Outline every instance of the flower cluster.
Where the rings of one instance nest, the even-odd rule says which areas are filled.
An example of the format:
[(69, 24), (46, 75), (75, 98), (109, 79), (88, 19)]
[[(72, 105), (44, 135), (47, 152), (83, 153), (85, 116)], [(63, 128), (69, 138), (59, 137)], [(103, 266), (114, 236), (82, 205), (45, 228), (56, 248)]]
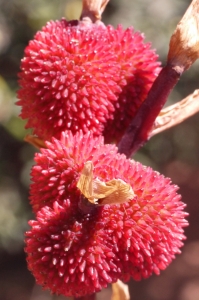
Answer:
[[(22, 106), (21, 118), (27, 119), (26, 128), (33, 128), (33, 133), (46, 144), (35, 156), (35, 164), (31, 170), (32, 182), (30, 189), (30, 201), (37, 218), (29, 222), (31, 228), (26, 234), (26, 250), (28, 266), (39, 284), (57, 294), (79, 297), (96, 292), (119, 279), (126, 281), (131, 277), (136, 280), (149, 277), (152, 273), (159, 274), (160, 270), (165, 269), (179, 251), (184, 238), (183, 227), (187, 225), (185, 207), (177, 193), (178, 187), (172, 184), (169, 179), (119, 153), (115, 145), (105, 143), (118, 142), (146, 97), (151, 86), (160, 71), (160, 64), (154, 51), (150, 49), (150, 44), (144, 44), (142, 35), (129, 28), (125, 30), (120, 26), (115, 28), (101, 24), (86, 24), (76, 21), (67, 22), (63, 19), (59, 21), (51, 21), (38, 32), (25, 50), (25, 56), (22, 61), (19, 81), (20, 85), (18, 105)], [(92, 165), (92, 173), (87, 174), (84, 166)], [(80, 189), (80, 182), (84, 187)]]
[[(182, 227), (187, 225), (185, 218), (186, 214), (183, 210), (185, 205), (180, 201), (181, 197), (176, 192), (178, 187), (171, 184), (170, 180), (149, 168), (128, 159), (124, 155), (118, 154), (116, 146), (103, 143), (103, 137), (94, 137), (89, 132), (85, 135), (81, 132), (73, 136), (71, 132), (64, 132), (59, 140), (53, 138), (51, 143), (46, 142), (47, 149), (41, 149), (41, 153), (36, 154), (36, 165), (32, 168), (31, 203), (38, 219), (29, 222), (32, 228), (26, 235), (26, 249), (28, 265), (39, 284), (55, 293), (77, 297), (89, 294), (100, 290), (118, 279), (126, 281), (131, 277), (137, 280), (148, 277), (153, 273), (157, 274), (166, 267), (180, 250), (184, 237)], [(92, 160), (94, 167), (93, 177), (105, 181), (115, 178), (122, 179), (133, 187), (135, 197), (128, 202), (118, 205), (108, 205), (100, 206), (91, 204), (83, 211), (80, 206), (81, 202), (85, 200), (76, 186), (85, 162)]]
[(28, 120), (25, 128), (33, 128), (35, 134), (45, 140), (50, 140), (52, 136), (59, 139), (62, 131), (70, 130), (74, 133), (81, 129), (85, 133), (91, 130), (95, 136), (104, 135), (106, 142), (119, 141), (134, 115), (144, 100), (153, 82), (160, 70), (160, 64), (154, 51), (150, 49), (150, 44), (143, 43), (143, 35), (130, 28), (125, 30), (119, 25), (116, 30), (111, 26), (107, 26), (92, 24), (86, 26), (79, 22), (68, 22), (63, 19), (60, 21), (50, 22), (38, 32), (25, 50), (25, 56), (21, 62), (20, 84), (21, 88), (18, 93), (19, 100), (18, 105), (22, 106), (21, 118)]

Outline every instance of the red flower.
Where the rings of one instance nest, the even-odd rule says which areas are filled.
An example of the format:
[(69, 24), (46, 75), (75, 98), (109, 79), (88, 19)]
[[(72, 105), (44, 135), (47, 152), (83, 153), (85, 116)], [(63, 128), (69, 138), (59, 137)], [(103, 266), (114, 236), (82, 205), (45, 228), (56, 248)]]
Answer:
[[(32, 227), (30, 231), (26, 233), (26, 247), (27, 259), (29, 268), (36, 278), (37, 282), (54, 293), (77, 297), (92, 293), (97, 291), (118, 279), (127, 280), (131, 277), (136, 280), (149, 277), (152, 273), (159, 274), (160, 270), (164, 270), (174, 258), (176, 253), (180, 253), (179, 249), (183, 244), (183, 227), (188, 225), (185, 219), (186, 214), (183, 210), (185, 206), (181, 201), (181, 197), (176, 192), (178, 187), (171, 184), (170, 180), (149, 168), (128, 159), (123, 155), (117, 153), (117, 148), (113, 145), (103, 145), (103, 137), (95, 138), (89, 133), (85, 135), (79, 133), (74, 136), (69, 132), (64, 132), (59, 142), (54, 138), (51, 143), (47, 143), (47, 149), (42, 149), (40, 154), (36, 154), (36, 164), (32, 170), (31, 201), (34, 209), (37, 213), (37, 219), (29, 223)], [(85, 162), (92, 159), (94, 167), (93, 177), (106, 182), (112, 179), (121, 179), (131, 185), (135, 194), (134, 198), (128, 202), (118, 205), (106, 205), (102, 206), (89, 204), (87, 212), (81, 209), (82, 196), (76, 186)]]
[(20, 84), (21, 88), (18, 93), (19, 100), (17, 104), (22, 106), (21, 118), (28, 119), (26, 128), (33, 128), (34, 134), (45, 140), (50, 140), (52, 135), (59, 139), (62, 130), (70, 130), (74, 133), (81, 129), (85, 133), (91, 130), (95, 136), (104, 134), (107, 142), (120, 139), (135, 113), (145, 98), (160, 69), (155, 52), (150, 49), (150, 44), (143, 44), (143, 35), (130, 28), (125, 30), (119, 25), (116, 30), (111, 26), (94, 25), (85, 26), (77, 22), (68, 22), (64, 19), (56, 22), (51, 21), (37, 33), (25, 51), (25, 56), (21, 63)]

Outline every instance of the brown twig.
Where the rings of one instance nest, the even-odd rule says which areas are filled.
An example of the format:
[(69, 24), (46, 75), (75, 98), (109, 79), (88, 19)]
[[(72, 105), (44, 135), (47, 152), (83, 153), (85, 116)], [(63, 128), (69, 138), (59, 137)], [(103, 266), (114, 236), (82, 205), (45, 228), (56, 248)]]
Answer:
[(93, 23), (100, 22), (102, 14), (105, 9), (106, 5), (108, 4), (109, 0), (83, 0), (83, 5), (82, 12), (80, 17), (81, 18), (79, 19), (85, 23)]
[(184, 99), (179, 102), (172, 105), (162, 110), (161, 111), (159, 115), (156, 119), (153, 128), (150, 133), (150, 137), (151, 137), (178, 124), (179, 124), (191, 116), (199, 112), (199, 90), (195, 90), (192, 94), (188, 96)]
[(178, 24), (171, 38), (168, 56), (168, 60), (172, 65), (176, 65), (183, 66), (184, 69), (188, 69), (198, 58), (199, 54), (199, 0), (193, 0), (182, 18)]
[(150, 133), (156, 118), (160, 112), (167, 99), (168, 96), (178, 81), (182, 73), (190, 67), (199, 56), (199, 0), (193, 0), (191, 4), (185, 13), (185, 14), (177, 26), (171, 38), (167, 62), (166, 66), (164, 67), (155, 81), (146, 99), (138, 110), (129, 127), (119, 143), (118, 148), (120, 153), (124, 153), (128, 158), (145, 143), (150, 137)]
[(111, 300), (130, 300), (130, 297), (128, 285), (123, 283), (122, 281), (118, 280), (117, 282), (112, 284), (112, 293)]

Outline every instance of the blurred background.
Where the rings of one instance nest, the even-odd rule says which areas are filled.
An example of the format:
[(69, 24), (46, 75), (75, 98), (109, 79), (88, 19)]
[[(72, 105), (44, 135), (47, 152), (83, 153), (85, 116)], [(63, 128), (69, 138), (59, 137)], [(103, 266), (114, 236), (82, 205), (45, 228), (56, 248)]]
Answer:
[[(79, 18), (81, 10), (81, 0), (58, 0), (54, 1), (42, 0), (0, 0), (0, 300), (37, 300), (66, 299), (66, 298), (53, 296), (36, 286), (33, 277), (27, 269), (24, 251), (24, 233), (28, 228), (27, 221), (33, 217), (28, 201), (28, 191), (30, 182), (29, 172), (33, 162), (34, 148), (23, 141), (23, 137), (27, 134), (24, 129), (24, 122), (17, 117), (21, 109), (16, 106), (17, 75), (24, 49), (37, 30), (41, 28), (50, 19), (59, 19), (65, 16), (68, 20)], [(129, 283), (132, 300), (199, 300), (199, 294), (199, 115), (197, 114), (182, 124), (154, 137), (136, 154), (135, 159), (146, 165), (152, 166), (156, 170), (171, 178), (174, 183), (179, 185), (183, 200), (187, 204), (190, 226), (185, 231), (187, 238), (182, 252), (160, 276), (153, 276), (149, 279), (138, 282), (133, 281)], [(163, 65), (167, 55), (169, 39), (178, 22), (191, 1), (185, 0), (163, 0), (159, 1), (145, 0), (110, 0), (106, 10), (103, 15), (103, 21), (107, 24), (111, 24), (115, 26), (120, 23), (125, 27), (132, 26), (137, 30), (145, 33), (145, 41), (151, 41), (153, 48), (156, 48)], [(196, 62), (183, 76), (168, 100), (167, 105), (179, 101), (199, 87), (199, 63)], [(110, 288), (98, 295), (98, 299), (110, 299)]]

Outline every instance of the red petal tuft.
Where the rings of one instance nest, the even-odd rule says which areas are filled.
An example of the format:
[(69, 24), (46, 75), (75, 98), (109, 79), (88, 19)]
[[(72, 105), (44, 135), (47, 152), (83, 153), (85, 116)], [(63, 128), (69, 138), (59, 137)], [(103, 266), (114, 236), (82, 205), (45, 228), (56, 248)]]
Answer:
[(120, 139), (135, 113), (145, 98), (160, 69), (155, 52), (150, 49), (150, 44), (144, 44), (142, 35), (130, 28), (124, 30), (120, 25), (116, 30), (111, 26), (98, 26), (93, 24), (86, 27), (74, 22), (68, 22), (64, 20), (54, 22), (50, 22), (38, 32), (25, 50), (25, 56), (22, 60), (20, 78), (19, 83), (21, 87), (18, 93), (18, 105), (22, 106), (21, 118), (28, 120), (25, 128), (33, 128), (35, 134), (45, 140), (49, 140), (53, 136), (59, 139), (61, 131), (70, 130), (74, 133), (81, 129), (84, 133), (91, 131), (97, 136), (103, 133), (107, 142)]
[[(29, 223), (32, 228), (26, 235), (26, 249), (28, 266), (36, 278), (37, 282), (54, 293), (78, 297), (92, 293), (97, 291), (118, 279), (127, 280), (131, 277), (137, 280), (149, 277), (152, 273), (159, 274), (160, 270), (165, 269), (179, 251), (184, 238), (183, 227), (187, 226), (186, 215), (181, 198), (176, 192), (179, 187), (171, 184), (170, 180), (149, 168), (128, 159), (123, 155), (117, 153), (117, 148), (113, 145), (103, 145), (103, 137), (95, 138), (89, 133), (84, 135), (80, 132), (74, 136), (69, 132), (64, 132), (59, 142), (55, 137), (51, 143), (47, 143), (47, 149), (43, 149), (41, 154), (36, 154), (36, 164), (32, 169), (31, 201), (35, 211), (37, 211), (37, 219)], [(92, 206), (88, 213), (82, 213), (79, 205), (81, 196), (79, 191), (76, 187), (77, 182), (84, 164), (88, 160), (92, 160), (94, 167), (94, 177), (107, 181), (118, 177), (131, 185), (136, 196), (129, 202), (119, 205)]]

